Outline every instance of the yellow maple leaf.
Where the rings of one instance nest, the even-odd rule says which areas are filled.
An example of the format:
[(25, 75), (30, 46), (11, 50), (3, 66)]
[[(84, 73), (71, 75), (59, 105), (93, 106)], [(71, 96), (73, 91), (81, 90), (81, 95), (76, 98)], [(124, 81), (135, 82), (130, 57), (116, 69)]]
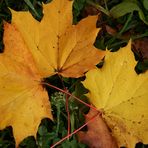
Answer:
[(98, 16), (90, 16), (86, 18), (81, 21), (76, 25), (72, 25), (72, 1), (64, 0), (55, 0), (49, 4), (44, 5), (44, 16), (41, 22), (37, 22), (36, 20), (32, 18), (31, 14), (26, 12), (22, 12), (18, 13), (13, 11), (12, 19), (12, 23), (21, 33), (25, 42), (29, 48), (37, 64), (37, 67), (43, 77), (48, 76), (52, 74), (58, 73), (63, 76), (70, 77), (79, 77), (83, 75), (87, 71), (92, 68), (101, 60), (105, 53), (95, 48), (93, 44), (99, 30), (96, 26), (96, 23)]
[(141, 142), (147, 144), (148, 142), (148, 106), (147, 108), (148, 100), (148, 72), (139, 75), (138, 76), (134, 70), (136, 63), (134, 56), (131, 50), (131, 41), (127, 46), (114, 53), (108, 51), (105, 58), (105, 63), (102, 69), (96, 69), (89, 71), (86, 75), (86, 79), (83, 83), (85, 87), (89, 89), (88, 97), (89, 97), (91, 102), (100, 110), (102, 110), (104, 119), (111, 130), (112, 134), (117, 140), (118, 146), (124, 146), (128, 148), (134, 148), (137, 142)]
[(44, 16), (41, 22), (35, 21), (28, 12), (19, 12), (12, 11), (12, 24), (4, 23), (4, 42), (5, 46), (4, 53), (0, 54), (0, 125), (0, 130), (8, 126), (12, 126), (17, 146), (21, 140), (27, 136), (36, 135), (37, 129), (40, 122), (44, 117), (52, 118), (50, 106), (47, 93), (44, 89), (41, 84), (42, 79), (57, 73), (61, 74), (62, 76), (73, 77), (78, 77), (84, 75), (82, 74), (95, 66), (100, 60), (104, 56), (104, 52), (97, 50), (93, 45), (93, 43), (99, 30), (95, 25), (97, 20), (97, 16), (91, 16), (83, 20), (76, 25), (72, 25), (72, 1), (64, 0), (55, 0), (49, 4), (44, 5)]

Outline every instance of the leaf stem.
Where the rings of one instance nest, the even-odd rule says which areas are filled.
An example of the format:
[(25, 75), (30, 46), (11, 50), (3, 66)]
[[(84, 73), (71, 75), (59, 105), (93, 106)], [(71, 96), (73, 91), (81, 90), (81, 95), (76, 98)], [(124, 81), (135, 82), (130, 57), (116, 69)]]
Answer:
[(86, 2), (91, 5), (95, 7), (97, 9), (102, 12), (108, 16), (110, 16), (110, 12), (104, 8), (100, 5), (93, 2), (89, 0), (86, 1)]
[(138, 35), (130, 37), (134, 40), (145, 37), (148, 37), (148, 32), (145, 32), (145, 33)]
[(53, 148), (61, 143), (68, 138), (75, 134), (87, 125), (91, 122), (95, 120), (94, 119), (101, 113), (99, 112), (95, 115), (88, 121), (83, 125), (70, 134), (66, 136), (59, 141), (55, 143), (55, 144), (50, 147), (51, 148)]
[(40, 84), (46, 85), (60, 91), (72, 97), (81, 103), (85, 105), (90, 108), (91, 108), (96, 111), (98, 111), (98, 109), (91, 105), (81, 100), (77, 97), (68, 92), (53, 85), (49, 83), (45, 82), (41, 82)]
[(133, 13), (130, 13), (127, 19), (127, 20), (121, 30), (118, 34), (119, 37), (123, 32), (125, 32), (126, 29), (129, 23), (130, 22), (133, 15)]
[[(67, 135), (69, 135), (70, 134), (71, 128), (70, 116), (69, 107), (69, 97), (66, 93), (66, 105), (67, 119), (67, 132), (68, 130)], [(60, 79), (62, 84), (65, 91), (68, 92), (68, 91), (64, 84), (62, 77), (58, 74), (58, 75)]]
[[(119, 37), (123, 34), (121, 33), (124, 33), (133, 15), (133, 13), (130, 13), (127, 19), (127, 20), (119, 33), (118, 33), (114, 36), (113, 37), (108, 43), (109, 44), (111, 44), (110, 48), (115, 47), (113, 46), (118, 46), (116, 45), (121, 43), (116, 43), (112, 44), (115, 40), (117, 38), (121, 38)], [(122, 41), (126, 43), (128, 41)]]
[[(71, 130), (70, 118), (69, 105), (69, 97), (66, 93), (66, 109), (67, 115), (68, 121), (67, 119), (68, 123), (67, 122), (68, 126), (67, 128), (69, 128), (67, 130), (67, 132), (68, 130), (67, 135), (69, 135)], [(68, 91), (67, 88), (65, 91), (69, 92)]]
[(57, 109), (57, 121), (56, 134), (58, 135), (60, 124), (60, 117), (61, 111), (60, 110), (60, 106), (58, 104)]

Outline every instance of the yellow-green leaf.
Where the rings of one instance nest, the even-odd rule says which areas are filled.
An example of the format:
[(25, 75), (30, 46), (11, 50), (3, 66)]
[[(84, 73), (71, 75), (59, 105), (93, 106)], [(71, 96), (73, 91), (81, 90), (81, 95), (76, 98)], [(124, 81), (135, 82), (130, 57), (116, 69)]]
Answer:
[(131, 50), (131, 41), (127, 46), (114, 53), (108, 51), (105, 59), (105, 63), (102, 69), (96, 69), (89, 71), (86, 75), (86, 79), (83, 83), (85, 87), (89, 89), (88, 97), (89, 97), (91, 102), (100, 110), (103, 112), (103, 117), (107, 124), (111, 130), (112, 134), (117, 140), (119, 146), (124, 146), (128, 148), (134, 148), (136, 143), (139, 142), (148, 143), (148, 106), (147, 108), (148, 100), (148, 72), (139, 75), (138, 76), (134, 70), (136, 63), (134, 56)]

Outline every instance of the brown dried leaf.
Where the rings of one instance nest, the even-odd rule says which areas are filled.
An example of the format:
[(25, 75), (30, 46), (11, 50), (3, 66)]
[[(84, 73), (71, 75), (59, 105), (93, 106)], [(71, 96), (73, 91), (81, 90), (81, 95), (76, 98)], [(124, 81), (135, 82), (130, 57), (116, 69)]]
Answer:
[(97, 112), (91, 109), (88, 114), (87, 114), (85, 119), (86, 121), (87, 122), (96, 115), (95, 119), (93, 120), (95, 121), (90, 122), (88, 125), (88, 131), (86, 132), (82, 132), (82, 131), (78, 133), (79, 141), (88, 145), (89, 147), (94, 148), (117, 148), (116, 142), (114, 138), (112, 136), (106, 124), (103, 120), (100, 114), (97, 115)]
[(133, 49), (135, 53), (136, 52), (140, 57), (140, 58), (144, 59), (148, 59), (148, 45), (147, 47), (148, 42), (148, 38), (143, 38), (145, 39), (138, 39), (134, 41), (132, 45), (133, 45)]

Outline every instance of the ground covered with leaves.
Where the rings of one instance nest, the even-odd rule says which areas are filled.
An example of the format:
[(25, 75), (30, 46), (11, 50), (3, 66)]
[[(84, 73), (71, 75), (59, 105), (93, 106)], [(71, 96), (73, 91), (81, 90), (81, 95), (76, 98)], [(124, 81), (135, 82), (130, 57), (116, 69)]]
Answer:
[[(59, 63), (59, 69), (55, 69), (55, 75), (48, 77), (43, 80), (43, 86), (47, 91), (50, 98), (52, 115), (54, 120), (47, 118), (43, 119), (40, 124), (36, 136), (36, 140), (33, 136), (25, 138), (18, 146), (22, 148), (47, 148), (51, 147), (74, 148), (97, 147), (95, 144), (96, 143), (95, 134), (90, 132), (86, 134), (87, 131), (91, 131), (95, 128), (93, 124), (82, 127), (81, 132), (77, 132), (72, 135), (69, 134), (76, 131), (79, 127), (83, 126), (93, 113), (89, 113), (89, 107), (76, 100), (77, 98), (80, 99), (88, 104), (93, 103), (98, 109), (100, 106), (105, 108), (108, 104), (104, 107), (105, 102), (99, 104), (94, 98), (101, 97), (93, 92), (93, 90), (100, 92), (104, 92), (104, 86), (106, 90), (111, 88), (111, 86), (106, 87), (105, 81), (98, 78), (102, 70), (96, 70), (88, 72), (85, 77), (80, 74), (86, 72), (84, 69), (79, 75), (75, 76), (80, 78), (68, 78), (66, 76), (72, 77), (77, 73), (76, 68), (72, 71), (68, 69), (68, 73)], [(123, 67), (123, 73), (119, 75), (119, 80), (130, 79), (128, 77), (128, 73), (132, 74), (133, 80), (139, 81), (137, 74), (141, 74), (146, 72), (148, 68), (148, 50), (147, 45), (148, 37), (148, 4), (147, 0), (121, 0), (74, 0), (73, 7), (73, 24), (77, 25), (82, 20), (88, 16), (99, 14), (96, 26), (101, 29), (93, 42), (95, 47), (103, 51), (97, 51), (94, 53), (102, 52), (106, 49), (110, 50), (112, 54), (117, 51), (122, 52), (121, 47), (126, 47), (130, 39), (132, 42), (132, 47), (137, 62), (128, 62), (124, 60), (120, 54), (113, 57), (110, 53), (106, 57), (110, 59), (117, 59), (117, 63), (116, 66), (123, 64), (122, 69)], [(12, 22), (12, 14), (10, 10), (30, 12), (34, 18), (40, 22), (44, 18), (43, 5), (53, 2), (50, 0), (0, 0), (0, 52), (3, 53), (5, 48), (3, 36), (4, 32), (4, 22)], [(0, 131), (0, 148), (11, 148), (15, 147), (15, 140), (13, 136), (12, 127), (8, 127)], [(138, 126), (142, 120), (137, 117), (134, 121), (132, 119), (132, 124), (127, 120), (127, 124), (133, 126), (133, 124), (137, 124), (136, 128), (142, 128)], [(106, 74), (114, 70), (112, 78), (116, 77), (116, 67), (112, 67), (112, 62), (107, 62), (111, 70), (106, 72)], [(120, 97), (122, 101), (124, 101), (127, 108), (126, 109), (137, 102), (130, 100), (128, 104), (124, 98)], [(94, 58), (94, 64), (96, 64), (99, 69), (106, 65), (104, 63), (104, 59), (97, 63)], [(133, 85), (126, 88), (127, 84), (120, 83), (124, 85), (128, 94), (134, 90)], [(148, 146), (141, 143), (137, 143), (136, 148), (145, 148)], [(134, 59), (129, 51), (125, 51), (125, 57), (128, 52), (127, 58)], [(54, 144), (58, 142), (67, 135), (69, 135), (60, 144), (55, 146)], [(112, 103), (109, 104), (111, 112), (116, 112), (116, 108), (112, 107)], [(92, 85), (87, 82), (94, 81), (90, 73), (97, 77), (96, 78)], [(104, 117), (106, 121), (110, 120), (108, 117), (113, 115), (107, 112), (109, 115)], [(102, 88), (94, 87), (94, 84), (98, 85), (101, 81)], [(136, 88), (141, 88), (141, 83), (135, 85)], [(107, 75), (108, 81), (111, 85), (110, 75)], [(56, 88), (48, 87), (46, 83), (50, 84)], [(110, 128), (118, 123), (110, 123)], [(141, 78), (140, 82), (144, 81), (147, 82), (147, 79)], [(119, 136), (119, 132), (115, 133), (114, 137)], [(135, 69), (136, 77), (131, 69)], [(124, 72), (127, 76), (125, 77), (121, 77)], [(90, 93), (87, 99), (86, 95), (89, 91)], [(88, 137), (91, 139), (92, 143), (89, 143)], [(29, 23), (31, 22), (24, 22), (24, 26)], [(61, 93), (57, 88), (64, 90)], [(122, 115), (122, 107), (119, 106), (121, 113)], [(143, 117), (145, 115), (141, 116), (137, 112), (137, 116)], [(147, 84), (144, 84), (143, 87), (147, 88)], [(119, 137), (119, 144), (122, 140)], [(119, 91), (116, 87), (115, 92)], [(125, 67), (125, 66), (131, 67), (129, 69)], [(101, 98), (107, 98), (102, 95)], [(64, 92), (71, 93), (68, 95)], [(90, 96), (91, 100), (87, 100)], [(141, 107), (137, 109), (141, 111)], [(129, 115), (125, 115), (125, 119)], [(82, 68), (85, 69), (85, 64)], [(116, 95), (111, 97), (116, 98)], [(99, 124), (102, 121), (98, 121)]]

